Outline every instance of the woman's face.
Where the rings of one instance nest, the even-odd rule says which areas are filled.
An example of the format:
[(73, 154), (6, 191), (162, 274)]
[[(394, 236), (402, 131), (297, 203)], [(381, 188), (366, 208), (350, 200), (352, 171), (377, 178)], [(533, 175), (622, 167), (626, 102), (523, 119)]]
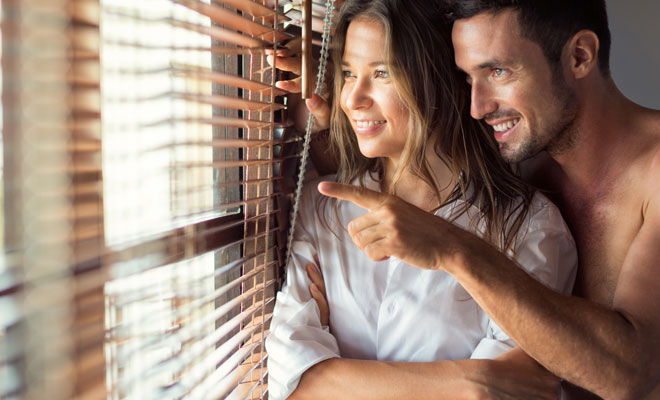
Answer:
[(340, 105), (347, 116), (357, 137), (361, 153), (368, 158), (382, 157), (387, 158), (392, 166), (397, 164), (402, 152), (408, 135), (407, 127), (409, 115), (408, 109), (397, 93), (390, 78), (385, 59), (385, 34), (381, 22), (358, 18), (351, 22), (348, 28), (342, 63), (344, 82), (341, 92)]

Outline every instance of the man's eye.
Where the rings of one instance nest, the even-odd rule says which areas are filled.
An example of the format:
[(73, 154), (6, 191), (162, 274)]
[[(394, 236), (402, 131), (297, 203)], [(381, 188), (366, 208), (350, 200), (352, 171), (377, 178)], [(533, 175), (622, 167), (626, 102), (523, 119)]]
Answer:
[(387, 79), (389, 78), (389, 74), (387, 71), (381, 70), (377, 70), (376, 73), (376, 77), (379, 78)]
[(505, 69), (501, 68), (494, 68), (493, 71), (493, 76), (498, 77), (500, 77), (504, 75), (505, 71)]

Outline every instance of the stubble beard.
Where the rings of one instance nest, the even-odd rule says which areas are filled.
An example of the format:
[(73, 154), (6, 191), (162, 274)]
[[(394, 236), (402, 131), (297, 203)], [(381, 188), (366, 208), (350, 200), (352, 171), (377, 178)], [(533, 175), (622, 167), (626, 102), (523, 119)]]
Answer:
[(549, 126), (532, 132), (527, 126), (528, 131), (519, 136), (527, 139), (518, 144), (515, 148), (507, 143), (499, 143), (501, 158), (510, 163), (517, 163), (532, 157), (545, 150), (553, 157), (562, 154), (576, 146), (579, 140), (579, 131), (576, 125), (579, 109), (575, 94), (565, 83), (557, 73), (553, 81), (553, 95), (557, 108), (556, 117), (552, 119)]

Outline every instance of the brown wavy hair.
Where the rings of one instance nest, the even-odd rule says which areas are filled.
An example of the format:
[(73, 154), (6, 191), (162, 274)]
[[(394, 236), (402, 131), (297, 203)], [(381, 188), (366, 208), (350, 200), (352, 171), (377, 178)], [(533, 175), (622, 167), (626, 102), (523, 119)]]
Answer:
[[(456, 185), (451, 193), (438, 208), (460, 199), (465, 199), (464, 206), (453, 218), (467, 213), (475, 229), (483, 220), (486, 239), (503, 250), (514, 248), (516, 236), (527, 214), (533, 193), (533, 189), (517, 177), (499, 155), (493, 136), (482, 122), (474, 120), (469, 114), (470, 92), (464, 76), (455, 68), (450, 25), (438, 0), (348, 0), (342, 5), (333, 40), (334, 83), (330, 132), (331, 146), (339, 161), (338, 182), (348, 184), (357, 179), (363, 187), (367, 173), (380, 182), (383, 176), (383, 159), (363, 156), (348, 118), (339, 105), (340, 94), (344, 83), (341, 64), (348, 27), (355, 19), (365, 19), (382, 23), (385, 34), (386, 62), (390, 78), (399, 95), (409, 108), (409, 134), (390, 186), (390, 194), (395, 194), (395, 184), (404, 171), (411, 173), (433, 188), (439, 200), (442, 188), (438, 187), (426, 153), (432, 150), (452, 172)], [(472, 204), (479, 211), (475, 214), (468, 209)]]

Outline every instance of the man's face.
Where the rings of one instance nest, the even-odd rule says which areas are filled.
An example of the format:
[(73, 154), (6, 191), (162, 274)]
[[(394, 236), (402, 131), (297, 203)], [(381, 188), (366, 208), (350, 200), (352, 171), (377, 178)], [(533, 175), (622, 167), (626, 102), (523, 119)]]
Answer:
[(467, 79), (471, 86), (471, 115), (476, 119), (482, 119), (492, 127), (503, 158), (510, 162), (517, 162), (533, 156), (545, 149), (552, 151), (553, 145), (567, 142), (561, 138), (573, 135), (573, 126), (577, 113), (577, 106), (574, 94), (566, 85), (561, 73), (554, 74), (539, 45), (521, 35), (515, 13), (511, 10), (496, 14), (486, 13), (454, 22), (452, 35), (457, 66), (467, 74)]

